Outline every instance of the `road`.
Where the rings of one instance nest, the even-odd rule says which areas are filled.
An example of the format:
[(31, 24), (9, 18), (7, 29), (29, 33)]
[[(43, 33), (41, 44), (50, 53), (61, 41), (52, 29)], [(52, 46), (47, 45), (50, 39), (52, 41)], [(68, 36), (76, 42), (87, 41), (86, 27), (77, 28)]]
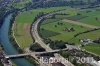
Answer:
[[(51, 49), (48, 45), (44, 43), (43, 39), (39, 36), (38, 31), (38, 25), (44, 17), (46, 17), (55, 13), (51, 13), (49, 14), (48, 14), (39, 18), (32, 24), (31, 29), (31, 33), (35, 40), (35, 42), (36, 42), (42, 46), (40, 47), (46, 48), (44, 49), (48, 52), (53, 51), (53, 49)], [(66, 60), (66, 62), (64, 63), (62, 62), (64, 61), (60, 62), (66, 66), (75, 66), (67, 60), (60, 55), (58, 54), (55, 55), (54, 53), (55, 57), (58, 57), (59, 55), (59, 58), (62, 58)]]
[[(5, 55), (5, 58), (9, 58), (20, 57), (31, 55), (35, 54), (34, 55), (34, 56), (37, 55), (45, 54), (50, 53), (56, 53), (60, 51), (59, 49), (47, 52), (48, 51), (40, 52), (33, 52), (28, 49), (30, 48), (26, 48), (25, 51), (25, 53), (21, 54), (8, 55)], [(61, 49), (64, 51), (68, 50), (66, 47), (65, 49)]]
[(35, 41), (35, 42), (39, 43), (42, 47), (46, 49), (46, 51), (52, 51), (52, 49), (43, 42), (42, 37), (41, 39), (38, 33), (38, 30), (37, 30), (39, 22), (44, 18), (40, 18), (36, 21), (35, 22), (33, 25), (31, 31), (32, 29), (32, 36), (34, 37)]
[(66, 22), (78, 25), (92, 29), (99, 28), (100, 28), (100, 27), (96, 26), (83, 23), (79, 22), (66, 19), (65, 19), (62, 21)]

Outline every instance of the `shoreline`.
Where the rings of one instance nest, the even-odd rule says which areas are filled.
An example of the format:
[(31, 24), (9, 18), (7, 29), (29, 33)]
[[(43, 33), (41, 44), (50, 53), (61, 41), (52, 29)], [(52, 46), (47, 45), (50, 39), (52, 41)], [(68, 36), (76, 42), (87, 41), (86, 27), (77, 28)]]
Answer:
[[(9, 28), (9, 36), (11, 37), (9, 39), (14, 39), (15, 44), (12, 43), (12, 41), (10, 40), (11, 43), (12, 43), (12, 44), (18, 52), (20, 54), (20, 53), (25, 53), (25, 51), (21, 49), (20, 45), (18, 44), (16, 37), (15, 37), (15, 33), (14, 33), (14, 24), (15, 24), (15, 19), (14, 19), (16, 16), (14, 18), (11, 19), (12, 23), (10, 24), (10, 28)], [(34, 57), (32, 58), (32, 56), (27, 56), (24, 58), (29, 61), (30, 63), (33, 65), (38, 63), (36, 63), (36, 59), (34, 59)], [(34, 62), (34, 63), (31, 63)], [(17, 45), (15, 46), (15, 45)], [(14, 20), (13, 19), (14, 19)], [(21, 52), (20, 52), (21, 51)]]

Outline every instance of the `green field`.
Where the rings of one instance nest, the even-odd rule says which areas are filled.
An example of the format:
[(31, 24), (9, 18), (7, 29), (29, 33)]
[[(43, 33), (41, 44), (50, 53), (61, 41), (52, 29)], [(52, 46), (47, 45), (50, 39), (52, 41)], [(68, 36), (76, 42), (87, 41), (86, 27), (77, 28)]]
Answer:
[(100, 26), (100, 11), (92, 10), (93, 11), (88, 13), (84, 13), (82, 14), (88, 16), (88, 17), (78, 20), (79, 22), (83, 22), (84, 23), (93, 25), (98, 26)]
[(16, 17), (16, 21), (19, 23), (32, 22), (37, 14), (41, 12), (46, 12), (44, 13), (49, 12), (50, 12), (62, 9), (66, 9), (70, 7), (52, 7), (50, 8), (43, 8), (35, 9), (23, 12), (22, 12)]
[(45, 38), (48, 38), (54, 36), (61, 34), (56, 32), (51, 31), (41, 28), (40, 33), (41, 36)]
[(98, 38), (100, 38), (100, 30), (95, 30), (97, 31), (94, 31), (82, 34), (77, 37), (84, 38), (88, 38), (94, 40)]
[[(99, 11), (100, 7), (96, 8), (90, 9), (76, 9), (78, 8), (74, 9), (70, 8), (69, 10), (66, 10), (60, 13), (63, 13), (70, 14), (68, 17), (68, 19), (73, 20), (80, 22), (81, 22), (92, 25), (99, 26), (100, 26), (100, 9)], [(76, 14), (81, 14), (79, 15)], [(99, 10), (96, 10), (97, 9)]]
[[(100, 30), (96, 30), (96, 31), (91, 32), (79, 35), (78, 37), (81, 38), (86, 38), (90, 39), (95, 40), (98, 38), (100, 38)], [(90, 52), (92, 52), (98, 55), (100, 55), (100, 44), (92, 44), (88, 45), (82, 48)]]
[(36, 17), (38, 13), (43, 12), (49, 12), (61, 9), (68, 8), (70, 7), (53, 7), (51, 8), (47, 8), (35, 9), (23, 12), (22, 12), (19, 14), (18, 15), (16, 18), (15, 23), (16, 21), (14, 28), (14, 32), (16, 39), (18, 43), (21, 48), (24, 48), (32, 44), (33, 42), (33, 41), (30, 34), (30, 26), (33, 21), (35, 17), (35, 15)]
[[(100, 8), (86, 9), (78, 9), (67, 7), (53, 7), (51, 8), (44, 8), (31, 10), (23, 12), (22, 12), (17, 16), (15, 21), (16, 23), (14, 27), (14, 30), (15, 36), (17, 40), (17, 41), (21, 48), (25, 48), (27, 46), (31, 45), (33, 43), (32, 39), (30, 35), (30, 25), (33, 21), (36, 15), (40, 12), (49, 12), (61, 9), (66, 8), (66, 10), (61, 12), (58, 12), (58, 14), (60, 13), (61, 14), (69, 14), (67, 15), (56, 15), (55, 17), (57, 18), (53, 19), (47, 19), (42, 22), (40, 26), (40, 36), (41, 34), (43, 38), (49, 38), (53, 40), (61, 40), (72, 43), (79, 44), (80, 44), (79, 38), (86, 38), (93, 39), (93, 40), (100, 37), (100, 30), (95, 31), (79, 35), (77, 39), (77, 37), (75, 38), (73, 38), (75, 34), (80, 33), (78, 32), (83, 32), (90, 29), (87, 29), (89, 28), (78, 26), (80, 25), (76, 25), (62, 21), (62, 19), (69, 19), (71, 20), (80, 22), (92, 25), (99, 26), (100, 26), (100, 11), (99, 11), (95, 9), (100, 9)], [(100, 45), (98, 44), (94, 44), (92, 45), (92, 44), (84, 47), (85, 50), (86, 48), (86, 50), (100, 55), (99, 51), (100, 47)], [(64, 31), (65, 28), (74, 28), (75, 31), (72, 32)], [(58, 25), (58, 21), (59, 23), (63, 23), (63, 25)]]
[[(42, 23), (40, 28), (48, 31), (45, 32), (41, 32), (42, 36), (46, 37), (44, 38), (49, 38), (53, 40), (61, 40), (72, 43), (79, 44), (80, 44), (80, 43), (79, 39), (78, 38), (79, 38), (84, 39), (84, 38), (88, 38), (94, 40), (100, 37), (100, 30), (95, 30), (97, 31), (90, 32), (83, 34), (82, 34), (78, 36), (79, 37), (77, 38), (73, 38), (74, 35), (80, 32), (83, 32), (89, 29), (85, 28), (84, 28), (77, 25), (72, 25), (74, 24), (64, 22), (61, 20), (54, 19), (56, 20), (52, 19), (47, 19), (43, 22)], [(92, 44), (88, 45), (84, 47), (81, 48), (84, 49), (90, 52), (92, 52), (98, 55), (100, 55), (100, 51), (99, 53), (100, 48), (100, 44)], [(75, 31), (73, 32), (67, 32), (62, 30), (66, 27), (69, 28), (74, 27)], [(59, 25), (56, 24), (59, 22), (63, 22), (64, 25), (63, 26)], [(54, 26), (57, 25), (57, 27)], [(60, 34), (55, 34), (58, 33)]]
[[(85, 39), (83, 38), (88, 38), (94, 40), (98, 38), (100, 38), (100, 30), (98, 30), (86, 33), (80, 35), (76, 38), (73, 38), (74, 35), (80, 32), (83, 32), (89, 29), (87, 28), (83, 28), (77, 25), (74, 25), (70, 23), (66, 23), (64, 22), (63, 21), (64, 25), (62, 26), (57, 25), (57, 24), (58, 22), (62, 22), (62, 21), (63, 20), (59, 20), (55, 19), (56, 20), (52, 19), (48, 19), (44, 21), (41, 25), (41, 29), (49, 30), (50, 31), (60, 33), (56, 35), (52, 35), (52, 37), (50, 33), (50, 37), (46, 37), (51, 39), (54, 40), (61, 40), (66, 41), (71, 43), (80, 44), (80, 42), (78, 38)], [(99, 15), (100, 11), (95, 10), (98, 9), (100, 9), (100, 8), (88, 9), (81, 10), (79, 9), (80, 10), (70, 8), (70, 10), (66, 10), (60, 13), (70, 14), (66, 16), (64, 15), (57, 15), (56, 18), (61, 19), (59, 18), (64, 19), (69, 19), (71, 20), (80, 22), (91, 25), (100, 26), (100, 13)], [(92, 52), (96, 54), (100, 55), (100, 51), (99, 53), (100, 48), (100, 44), (93, 44), (89, 45), (82, 48), (88, 51), (91, 52)], [(74, 27), (76, 31), (72, 32), (66, 32), (62, 30), (67, 27), (68, 28)], [(56, 25), (58, 26), (56, 28), (55, 25)], [(44, 34), (44, 32), (41, 33)], [(78, 14), (80, 15), (77, 15)]]
[(84, 47), (81, 48), (84, 49), (90, 52), (94, 53), (98, 55), (100, 55), (100, 44), (92, 44), (88, 45)]
[[(54, 22), (53, 18), (51, 23), (50, 19), (45, 20), (48, 22), (45, 24), (43, 24), (41, 25), (41, 29), (43, 29), (48, 30), (53, 32), (60, 33), (54, 36), (53, 34), (51, 37), (49, 37), (49, 38), (53, 40), (62, 40), (68, 42), (66, 41), (70, 42), (74, 41), (73, 42), (75, 41), (75, 43), (79, 43), (79, 41), (76, 37), (75, 39), (73, 38), (75, 34), (79, 33), (80, 32), (88, 30), (89, 29), (76, 25), (65, 22), (61, 21), (63, 20), (55, 21)], [(64, 31), (65, 28), (72, 28), (72, 27), (76, 30), (73, 32)], [(59, 25), (57, 24), (58, 22), (61, 23), (63, 23), (63, 25)], [(44, 32), (41, 32), (43, 36), (43, 33), (45, 36)], [(46, 21), (42, 22), (44, 23)], [(54, 26), (57, 25), (57, 27)], [(49, 34), (48, 33), (48, 35), (49, 35)], [(47, 37), (47, 38), (48, 38), (48, 37)]]
[[(65, 25), (56, 27), (54, 26), (57, 25), (57, 22), (62, 22), (61, 20), (54, 19), (56, 20), (52, 19), (50, 19), (52, 20), (48, 19), (46, 20), (42, 23), (41, 28), (55, 32), (57, 32), (61, 34), (59, 35), (58, 35), (50, 37), (52, 40), (62, 40), (67, 41), (74, 42), (74, 41), (78, 43), (79, 41), (78, 42), (77, 38), (73, 38), (73, 34), (74, 35), (80, 32), (83, 32), (89, 29), (85, 28), (84, 29), (77, 25), (72, 26), (73, 24), (63, 22)], [(98, 14), (100, 12), (95, 10), (97, 9), (96, 8), (94, 9), (87, 9), (81, 10), (69, 8), (69, 11), (68, 9), (64, 11), (60, 12), (61, 13), (69, 14), (67, 16), (63, 15), (59, 15), (55, 17), (59, 19), (61, 18), (64, 19), (66, 18), (67, 19), (78, 21), (82, 22), (80, 21), (84, 19), (88, 20), (88, 24), (92, 25), (90, 24), (93, 23), (92, 26), (94, 24), (95, 25), (99, 25), (100, 23), (95, 24), (97, 23), (93, 22), (91, 22), (91, 19), (86, 19), (89, 18), (90, 18), (94, 16), (95, 17), (98, 15), (99, 15), (100, 15), (100, 14)], [(96, 37), (92, 37), (93, 35), (94, 34), (90, 34), (90, 33), (86, 35), (87, 34), (83, 34), (83, 36), (87, 36), (84, 38), (88, 37), (87, 38), (91, 37), (94, 38), (94, 39), (98, 37), (99, 37), (99, 32), (97, 31), (96, 30), (94, 35), (94, 36)], [(70, 27), (68, 28), (73, 27), (78, 31), (72, 32), (65, 32), (63, 31), (64, 27)], [(95, 35), (96, 33), (97, 35), (95, 36)], [(76, 15), (79, 14), (81, 15)], [(84, 21), (83, 23), (85, 23)], [(44, 24), (45, 23), (47, 24)]]

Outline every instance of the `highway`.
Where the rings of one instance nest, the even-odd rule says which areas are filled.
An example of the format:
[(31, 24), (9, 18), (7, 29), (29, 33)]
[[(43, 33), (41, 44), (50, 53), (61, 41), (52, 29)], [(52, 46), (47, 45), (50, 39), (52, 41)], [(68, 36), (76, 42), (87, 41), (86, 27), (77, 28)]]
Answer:
[[(36, 42), (42, 46), (40, 47), (46, 48), (44, 49), (48, 52), (53, 51), (53, 49), (51, 49), (48, 45), (44, 43), (43, 39), (39, 36), (38, 31), (38, 25), (41, 21), (42, 19), (49, 16), (50, 15), (52, 15), (56, 13), (57, 12), (52, 12), (54, 13), (50, 13), (46, 15), (39, 18), (34, 22), (33, 23), (31, 27), (31, 33), (35, 40), (35, 42)], [(62, 58), (66, 60), (66, 62), (60, 62), (66, 66), (74, 66), (74, 65), (60, 55), (58, 54), (54, 54), (55, 57), (58, 57), (59, 55), (59, 58)]]

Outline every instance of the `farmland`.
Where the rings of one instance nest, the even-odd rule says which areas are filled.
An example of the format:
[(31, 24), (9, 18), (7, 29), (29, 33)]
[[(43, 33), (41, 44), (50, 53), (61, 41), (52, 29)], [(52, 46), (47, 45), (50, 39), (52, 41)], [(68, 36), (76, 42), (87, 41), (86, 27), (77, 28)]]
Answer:
[(100, 37), (100, 30), (95, 30), (97, 31), (90, 32), (83, 34), (82, 34), (77, 37), (84, 38), (88, 38), (94, 40)]
[(80, 20), (77, 20), (84, 23), (93, 25), (98, 26), (100, 26), (100, 11), (93, 10), (92, 12), (86, 14), (86, 16), (89, 16)]
[[(56, 17), (54, 18), (49, 18), (43, 21), (40, 26), (40, 32), (39, 30), (40, 35), (44, 38), (49, 38), (54, 41), (57, 40), (63, 40), (63, 41), (72, 43), (77, 44), (79, 45), (80, 43), (79, 38), (75, 37), (77, 38), (74, 37), (75, 34), (89, 30), (90, 30), (90, 28), (83, 26), (75, 24), (70, 23), (70, 21), (68, 22), (62, 20), (65, 19), (66, 19), (82, 23), (89, 25), (91, 25), (99, 27), (100, 25), (99, 21), (100, 23), (99, 17), (100, 19), (100, 15), (99, 12), (100, 14), (99, 8), (87, 9), (82, 9), (66, 7), (54, 7), (50, 8), (45, 8), (35, 9), (23, 12), (19, 14), (16, 18), (15, 23), (16, 21), (14, 28), (15, 38), (16, 36), (17, 41), (21, 48), (25, 48), (25, 47), (30, 45), (34, 42), (33, 41), (30, 34), (30, 26), (34, 19), (37, 14), (41, 12), (49, 12), (57, 10), (66, 8), (66, 10), (61, 12), (56, 13), (59, 14), (54, 16)], [(98, 30), (96, 31), (87, 33), (77, 36), (80, 37), (81, 39), (85, 38), (88, 38), (93, 40), (100, 37), (100, 31)], [(66, 29), (71, 29), (69, 28), (74, 28), (75, 31), (70, 32), (66, 31), (63, 30)], [(58, 23), (63, 23), (63, 25), (58, 25)], [(65, 15), (59, 15), (60, 14), (67, 14)], [(87, 50), (86, 48), (88, 47), (84, 48)]]
[[(80, 44), (80, 40), (78, 39), (82, 39), (87, 38), (93, 40), (98, 39), (96, 38), (100, 38), (100, 30), (96, 30), (91, 32), (85, 33), (82, 34), (75, 38), (74, 35), (80, 32), (83, 32), (94, 28), (92, 27), (93, 28), (89, 28), (85, 26), (80, 26), (77, 24), (72, 23), (70, 22), (72, 19), (72, 22), (79, 22), (83, 24), (83, 25), (86, 24), (91, 26), (100, 27), (100, 22), (99, 17), (100, 19), (100, 15), (99, 12), (100, 14), (99, 8), (95, 8), (91, 9), (81, 9), (83, 10), (79, 9), (70, 9), (70, 12), (69, 10), (65, 10), (65, 11), (59, 13), (69, 14), (67, 15), (57, 15), (56, 14), (55, 19), (47, 19), (42, 22), (40, 29), (46, 31), (44, 30), (48, 31), (52, 31), (47, 33), (49, 34), (45, 35), (45, 32), (41, 32), (42, 36), (42, 37), (45, 36), (44, 38), (47, 37), (45, 38), (49, 38), (53, 40), (53, 41), (58, 40), (62, 40), (66, 42), (78, 44)], [(97, 54), (100, 55), (99, 48), (100, 50), (100, 45), (98, 44), (92, 44), (88, 45), (82, 48), (86, 50)], [(72, 32), (64, 31), (65, 28), (73, 28), (76, 30)], [(64, 21), (63, 19), (68, 19), (69, 22)], [(63, 25), (58, 25), (58, 23), (63, 23)], [(58, 33), (59, 34), (54, 34), (54, 33)]]
[(21, 48), (25, 48), (26, 46), (30, 46), (33, 42), (32, 38), (30, 34), (30, 26), (33, 21), (36, 15), (37, 17), (38, 13), (43, 12), (49, 12), (61, 9), (68, 8), (70, 7), (53, 7), (51, 8), (47, 8), (41, 9), (43, 8), (39, 9), (35, 9), (23, 12), (22, 12), (19, 14), (18, 15), (16, 18), (15, 22), (14, 31), (15, 36), (18, 43)]
[(94, 53), (98, 55), (100, 55), (100, 44), (92, 44), (88, 45), (84, 47), (81, 47), (84, 49), (90, 52)]
[[(91, 66), (100, 65), (98, 60), (100, 60), (100, 0), (0, 0), (0, 10), (1, 8), (0, 15), (1, 15), (0, 20), (0, 42), (2, 49), (0, 52), (1, 61), (0, 64), (14, 66), (50, 66), (48, 65), (54, 66), (52, 65), (61, 66)], [(54, 62), (49, 64), (50, 63), (41, 63), (41, 58), (44, 62), (48, 59), (51, 60), (51, 58), (50, 57), (56, 58), (55, 59), (56, 62), (58, 58), (58, 57), (63, 59), (63, 60), (67, 62), (63, 63), (64, 62), (60, 61), (57, 63)], [(93, 63), (89, 62), (89, 60), (91, 60), (96, 61)]]
[[(63, 31), (64, 27), (69, 27), (69, 28), (73, 26), (70, 26), (75, 24), (71, 24), (69, 21), (68, 23), (62, 22), (66, 25), (64, 25), (59, 27), (58, 25), (58, 27), (54, 27), (54, 25), (57, 25), (57, 22), (61, 22), (63, 21), (59, 20), (55, 19), (56, 20), (52, 19), (51, 20), (49, 19), (48, 21), (48, 19), (43, 22), (43, 23), (47, 22), (47, 24), (42, 25), (41, 28), (45, 28), (44, 29), (56, 32), (60, 33), (61, 34), (59, 36), (54, 36), (49, 38), (52, 38), (54, 40), (58, 40), (56, 39), (61, 40), (67, 41), (67, 39), (71, 39), (72, 37), (74, 32), (75, 34), (78, 33), (78, 31), (73, 32), (65, 32)], [(59, 19), (60, 18), (65, 19), (69, 19), (75, 21), (79, 21), (80, 23), (82, 19), (84, 19), (88, 20), (89, 22), (88, 23), (88, 25), (94, 25), (90, 23), (94, 23), (96, 22), (91, 22), (91, 19), (90, 22), (89, 19), (86, 19), (94, 16), (95, 18), (97, 15), (95, 14), (99, 12), (94, 9), (85, 9), (81, 10), (75, 9), (70, 8), (70, 10), (66, 10), (60, 13), (64, 13), (68, 14), (65, 18), (65, 15), (61, 16), (63, 15), (60, 15), (55, 17)], [(78, 26), (80, 28), (75, 28), (78, 30), (79, 30), (79, 32), (84, 32), (84, 31), (87, 30), (89, 29), (85, 27), (84, 29), (86, 29), (84, 30), (80, 30), (82, 29), (77, 25), (74, 26)], [(99, 25), (100, 23), (97, 23), (97, 25), (95, 23), (96, 26)], [(83, 22), (81, 23), (87, 24), (87, 23)], [(62, 35), (61, 35), (62, 32), (64, 34)], [(71, 37), (71, 38), (68, 38), (68, 36)], [(58, 28), (59, 31), (57, 31)], [(79, 14), (81, 15), (76, 15)], [(97, 34), (99, 34), (98, 32)], [(87, 13), (88, 12), (90, 13)]]
[(99, 8), (100, 10), (99, 6), (98, 8), (88, 9), (71, 9), (71, 11), (68, 11), (68, 10), (61, 12), (63, 13), (70, 14), (70, 16), (66, 19), (70, 19), (70, 20), (82, 22), (88, 24), (98, 26), (100, 26), (100, 13), (99, 15), (100, 11)]
[[(62, 40), (68, 42), (66, 41), (71, 41), (73, 39), (74, 35), (80, 32), (88, 30), (88, 28), (86, 28), (76, 25), (65, 22), (64, 22), (61, 20), (54, 22), (56, 21), (53, 22), (52, 20), (52, 23), (49, 19), (48, 22), (49, 23), (44, 24), (42, 24), (41, 29), (48, 30), (50, 31), (59, 33), (60, 34), (56, 34), (54, 37), (53, 35), (49, 37), (46, 37), (51, 39), (54, 40)], [(72, 32), (64, 31), (65, 27), (66, 28), (70, 29), (68, 28), (73, 28), (76, 30)], [(76, 41), (79, 42), (77, 38), (73, 40), (76, 42)], [(63, 23), (63, 25), (58, 25), (58, 23)], [(46, 35), (42, 32), (41, 31), (42, 35)], [(55, 26), (56, 24), (56, 28)], [(47, 21), (47, 20), (46, 19), (46, 21)], [(49, 33), (50, 33), (50, 32), (49, 31)], [(48, 35), (49, 35), (49, 34), (48, 33)], [(50, 22), (49, 22), (49, 21), (50, 21)]]

